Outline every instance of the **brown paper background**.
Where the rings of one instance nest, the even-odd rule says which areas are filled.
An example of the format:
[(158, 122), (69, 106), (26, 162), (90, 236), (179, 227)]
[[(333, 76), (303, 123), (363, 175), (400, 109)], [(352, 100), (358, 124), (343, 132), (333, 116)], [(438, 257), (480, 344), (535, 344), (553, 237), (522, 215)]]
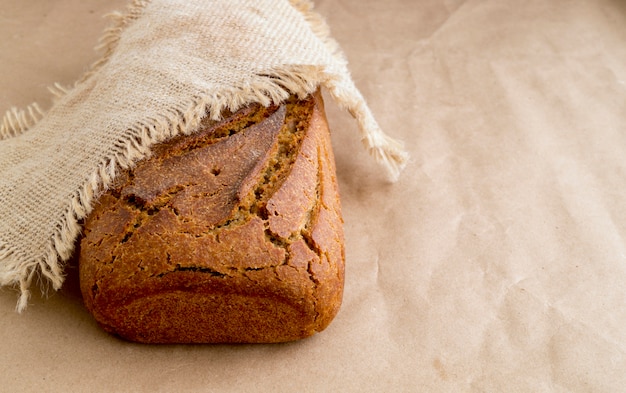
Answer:
[[(579, 1), (321, 0), (316, 3), (349, 58), (353, 76), (383, 128), (393, 136), (404, 140), (412, 158), (400, 181), (392, 186), (359, 145), (355, 123), (327, 98), (327, 110), (332, 129), (345, 222), (347, 269), (344, 305), (329, 329), (307, 340), (282, 345), (148, 346), (123, 342), (102, 332), (83, 308), (72, 268), (64, 289), (46, 298), (34, 297), (24, 315), (15, 314), (16, 292), (6, 289), (0, 291), (0, 392), (81, 392), (617, 392), (626, 389), (626, 59), (626, 3), (618, 0)], [(93, 49), (106, 22), (101, 15), (124, 5), (123, 0), (2, 0), (0, 7), (0, 111), (38, 101), (46, 109), (51, 103), (46, 87), (54, 83), (71, 84), (98, 55)]]

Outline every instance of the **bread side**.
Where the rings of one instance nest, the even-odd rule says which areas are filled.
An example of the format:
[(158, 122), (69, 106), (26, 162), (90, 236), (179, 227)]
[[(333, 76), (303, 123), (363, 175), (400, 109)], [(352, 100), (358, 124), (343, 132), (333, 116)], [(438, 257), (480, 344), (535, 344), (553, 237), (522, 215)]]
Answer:
[(324, 329), (337, 313), (342, 297), (344, 274), (343, 230), (334, 163), (321, 95), (317, 94), (304, 100), (292, 99), (283, 106), (266, 108), (254, 105), (229, 116), (222, 122), (206, 122), (196, 134), (176, 138), (157, 147), (152, 157), (120, 176), (115, 185), (103, 195), (85, 223), (79, 258), (80, 284), (86, 306), (104, 329), (132, 341), (162, 343), (278, 342), (304, 338)]

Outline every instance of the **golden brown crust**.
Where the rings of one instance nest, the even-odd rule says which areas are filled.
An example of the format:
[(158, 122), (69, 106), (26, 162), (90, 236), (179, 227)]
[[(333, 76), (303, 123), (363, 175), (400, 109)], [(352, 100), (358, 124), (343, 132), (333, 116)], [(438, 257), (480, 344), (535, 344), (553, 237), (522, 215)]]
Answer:
[(133, 341), (157, 343), (280, 342), (306, 337), (324, 329), (337, 313), (341, 301), (344, 277), (344, 255), (342, 222), (333, 156), (321, 95), (316, 94), (304, 100), (292, 100), (279, 107), (264, 108), (253, 105), (229, 116), (223, 122), (207, 122), (199, 133), (176, 138), (157, 147), (152, 157), (121, 176), (113, 187), (104, 194), (85, 224), (79, 259), (81, 289), (86, 306), (105, 330)]

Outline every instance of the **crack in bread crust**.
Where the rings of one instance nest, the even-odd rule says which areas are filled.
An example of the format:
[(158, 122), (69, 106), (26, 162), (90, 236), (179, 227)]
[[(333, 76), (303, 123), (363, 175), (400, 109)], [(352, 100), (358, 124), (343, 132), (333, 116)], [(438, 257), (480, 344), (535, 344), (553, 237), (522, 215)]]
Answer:
[[(283, 106), (246, 108), (221, 123), (211, 122), (195, 136), (180, 137), (155, 149), (153, 157), (120, 177), (115, 186), (104, 195), (86, 223), (80, 258), (81, 287), (87, 307), (106, 330), (132, 340), (148, 342), (265, 342), (286, 341), (304, 337), (325, 328), (339, 308), (343, 284), (343, 237), (336, 185), (326, 185), (325, 171), (335, 163), (328, 152), (330, 140), (311, 124), (323, 109), (320, 96), (303, 100), (292, 99)], [(183, 299), (194, 299), (206, 309), (221, 310), (224, 302), (257, 315), (261, 325), (270, 314), (283, 329), (267, 326), (264, 331), (243, 332), (239, 327), (223, 327), (234, 331), (223, 333), (217, 332), (175, 333), (175, 326), (186, 327), (183, 314), (178, 320), (166, 321), (153, 309), (146, 311), (160, 321), (149, 331), (133, 331), (150, 322), (145, 315), (132, 315), (145, 307), (155, 307), (151, 297), (176, 310)], [(327, 225), (320, 213), (324, 208), (336, 216), (332, 229), (341, 233), (320, 240), (316, 227)], [(324, 192), (335, 192), (336, 208), (323, 203)], [(245, 322), (245, 315), (234, 315), (240, 324)], [(216, 160), (216, 156), (232, 158), (234, 162)], [(158, 324), (172, 325), (168, 332)], [(186, 304), (188, 311), (195, 308), (193, 304)]]

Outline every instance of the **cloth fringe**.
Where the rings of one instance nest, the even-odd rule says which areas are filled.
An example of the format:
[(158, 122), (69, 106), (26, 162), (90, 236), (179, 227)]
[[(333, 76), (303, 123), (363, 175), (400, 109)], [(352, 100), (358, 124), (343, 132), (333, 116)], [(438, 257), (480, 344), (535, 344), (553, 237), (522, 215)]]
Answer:
[(44, 116), (44, 112), (37, 103), (32, 103), (24, 109), (20, 110), (16, 108), (12, 108), (6, 112), (0, 123), (0, 140), (6, 139), (17, 136), (28, 130)]

